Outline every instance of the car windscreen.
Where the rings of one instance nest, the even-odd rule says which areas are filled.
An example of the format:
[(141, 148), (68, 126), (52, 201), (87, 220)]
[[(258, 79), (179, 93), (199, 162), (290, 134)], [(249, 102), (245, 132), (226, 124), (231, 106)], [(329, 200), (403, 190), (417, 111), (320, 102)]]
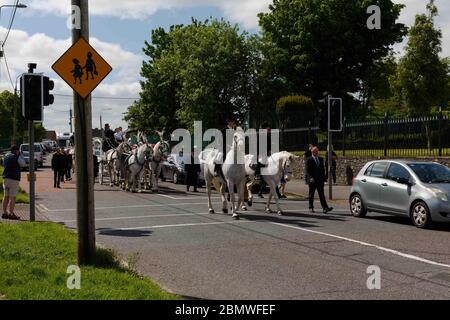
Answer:
[[(21, 148), (21, 152), (29, 152), (29, 145), (22, 145)], [(41, 152), (41, 147), (39, 145), (35, 145), (34, 147), (34, 151), (37, 152)]]
[(408, 165), (414, 172), (421, 181), (425, 183), (450, 183), (450, 169), (447, 167), (439, 164), (431, 163), (412, 163)]

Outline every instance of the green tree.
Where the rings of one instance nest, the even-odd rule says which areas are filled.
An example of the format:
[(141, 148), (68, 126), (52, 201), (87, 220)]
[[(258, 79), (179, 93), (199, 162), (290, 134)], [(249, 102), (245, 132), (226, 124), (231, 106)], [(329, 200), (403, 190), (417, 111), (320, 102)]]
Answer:
[(308, 126), (309, 124), (314, 125), (314, 121), (316, 117), (316, 113), (315, 111), (314, 104), (311, 98), (304, 96), (287, 96), (279, 99), (276, 106), (276, 112), (278, 116), (279, 121), (279, 125), (281, 129), (304, 127)]
[(27, 130), (27, 123), (25, 119), (21, 116), (20, 98), (16, 96), (12, 93), (8, 91), (3, 91), (0, 95), (0, 121), (2, 129), (0, 132), (0, 139), (11, 139), (12, 141), (14, 123), (15, 121), (17, 135), (16, 139), (22, 138), (25, 130)]
[(201, 22), (193, 20), (191, 24), (186, 26), (172, 26), (168, 33), (161, 28), (152, 32), (152, 44), (146, 43), (145, 53), (150, 59), (144, 63), (141, 74), (145, 80), (141, 84), (142, 88), (141, 99), (130, 107), (125, 117), (134, 129), (140, 129), (145, 131), (162, 130), (169, 132), (178, 127), (192, 128), (194, 121), (203, 121), (204, 127), (223, 127), (227, 115), (234, 114), (242, 119), (247, 114), (251, 100), (251, 85), (254, 74), (254, 40), (245, 33), (241, 33), (237, 26), (233, 26), (222, 20), (216, 20)]
[[(391, 44), (401, 41), (406, 32), (405, 26), (396, 22), (403, 5), (395, 4), (390, 0), (274, 0), (269, 12), (259, 14), (260, 24), (263, 31), (263, 39), (267, 44), (265, 54), (268, 60), (273, 63), (274, 73), (285, 80), (290, 92), (302, 93), (316, 100), (322, 98), (324, 92), (343, 96), (350, 92), (358, 92), (361, 88), (361, 82), (368, 74), (375, 62), (389, 54)], [(382, 26), (381, 30), (369, 30), (366, 23), (369, 16), (366, 11), (370, 5), (378, 5), (382, 13), (381, 18)]]
[[(442, 51), (441, 42), (442, 35), (441, 30), (437, 29), (434, 24), (434, 20), (438, 13), (438, 9), (432, 0), (427, 4), (427, 14), (416, 15), (414, 26), (409, 30), (409, 39), (406, 49), (405, 56), (401, 58), (398, 67), (396, 77), (392, 78), (393, 85), (400, 101), (406, 105), (411, 115), (430, 115), (432, 107), (448, 99), (449, 87), (450, 80), (449, 75), (449, 58), (441, 59), (439, 55)], [(426, 131), (428, 143), (428, 148), (431, 149), (431, 132), (430, 127), (426, 124)]]

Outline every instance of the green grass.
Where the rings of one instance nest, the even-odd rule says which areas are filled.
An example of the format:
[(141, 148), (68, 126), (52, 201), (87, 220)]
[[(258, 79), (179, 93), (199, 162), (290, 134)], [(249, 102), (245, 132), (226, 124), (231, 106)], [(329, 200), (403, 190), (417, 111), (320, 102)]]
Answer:
[[(16, 198), (16, 202), (18, 203), (27, 204), (29, 203), (29, 197), (20, 187), (19, 189), (19, 193)], [(3, 172), (4, 168), (0, 166), (0, 204), (3, 200), (4, 193), (3, 186), (3, 179), (1, 176)]]
[(134, 272), (121, 267), (111, 250), (98, 249), (96, 266), (81, 267), (81, 290), (68, 290), (66, 283), (70, 274), (66, 273), (69, 266), (77, 264), (77, 240), (76, 235), (58, 224), (50, 223), (34, 223), (4, 224), (0, 223), (0, 299), (17, 300), (155, 300), (167, 300), (180, 299), (180, 297), (164, 292), (156, 285), (149, 280), (139, 276)]
[[(438, 157), (438, 149), (432, 149), (431, 153), (426, 149), (391, 149), (387, 151), (387, 156), (391, 158), (396, 157), (407, 157), (411, 158), (430, 157)], [(345, 157), (358, 157), (362, 158), (371, 157), (384, 157), (384, 149), (375, 149), (371, 150), (345, 150)], [(450, 156), (450, 149), (442, 149), (443, 156), (446, 157)], [(297, 151), (292, 153), (298, 156), (303, 156), (304, 152), (302, 151)], [(343, 152), (339, 150), (335, 150), (338, 157), (343, 157)], [(321, 153), (323, 156), (326, 152), (322, 150)]]

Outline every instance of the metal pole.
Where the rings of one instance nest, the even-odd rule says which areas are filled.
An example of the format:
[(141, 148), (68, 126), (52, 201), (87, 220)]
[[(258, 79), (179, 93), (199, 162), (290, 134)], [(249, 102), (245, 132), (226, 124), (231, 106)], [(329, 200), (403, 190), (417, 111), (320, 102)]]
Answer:
[(73, 131), (73, 121), (72, 123), (73, 119), (72, 106), (71, 104), (70, 107), (70, 123), (69, 121), (70, 127), (70, 132), (72, 135)]
[[(15, 102), (14, 101), (13, 108), (13, 130), (12, 141), (11, 145), (15, 145), (16, 144), (17, 128), (17, 106)], [(16, 87), (15, 90), (15, 98), (18, 98), (17, 89)]]
[(102, 121), (102, 116), (100, 113), (100, 127), (102, 138), (103, 141), (104, 139), (104, 133)]
[(343, 146), (342, 145), (343, 152), (343, 157), (345, 157), (346, 141), (346, 119), (344, 116), (343, 127), (343, 135), (342, 139), (344, 140), (342, 140)]
[(387, 113), (385, 113), (384, 120), (384, 157), (387, 157), (388, 141), (388, 117)]
[(35, 221), (35, 163), (34, 156), (35, 158), (34, 145), (34, 122), (31, 120), (28, 121), (29, 141), (29, 180), (30, 188), (29, 186), (30, 192), (30, 221), (33, 222)]
[[(35, 161), (34, 156), (35, 158), (34, 145), (34, 120), (28, 120), (29, 152), (29, 190), (30, 196), (29, 194), (30, 202), (30, 221), (33, 222), (35, 221)], [(34, 69), (29, 65), (28, 73), (33, 73)], [(31, 110), (28, 111), (31, 112)]]
[[(74, 92), (75, 133), (77, 188), (78, 247), (78, 263), (81, 265), (91, 264), (94, 262), (96, 249), (95, 240), (95, 220), (93, 164), (92, 135), (91, 95), (84, 100)], [(82, 37), (89, 42), (89, 25), (88, 0), (72, 0), (71, 5), (80, 7), (80, 29), (72, 28), (72, 38), (73, 44)]]
[(441, 138), (442, 130), (442, 117), (443, 119), (442, 111), (442, 107), (439, 107), (438, 124), (438, 153), (439, 157), (442, 157), (442, 142)]
[(327, 169), (328, 175), (329, 195), (329, 200), (333, 200), (332, 179), (331, 169), (332, 153), (332, 133), (330, 129), (331, 129), (331, 101), (330, 103), (331, 96), (329, 96), (328, 99), (328, 149), (327, 154), (328, 160)]

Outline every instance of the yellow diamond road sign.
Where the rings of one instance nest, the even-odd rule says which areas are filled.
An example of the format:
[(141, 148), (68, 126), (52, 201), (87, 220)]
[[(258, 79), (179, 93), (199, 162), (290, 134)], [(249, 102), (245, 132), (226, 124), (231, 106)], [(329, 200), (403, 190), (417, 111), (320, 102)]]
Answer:
[(84, 38), (80, 38), (77, 42), (62, 55), (51, 68), (85, 100), (89, 95), (103, 80), (112, 70), (112, 68)]

